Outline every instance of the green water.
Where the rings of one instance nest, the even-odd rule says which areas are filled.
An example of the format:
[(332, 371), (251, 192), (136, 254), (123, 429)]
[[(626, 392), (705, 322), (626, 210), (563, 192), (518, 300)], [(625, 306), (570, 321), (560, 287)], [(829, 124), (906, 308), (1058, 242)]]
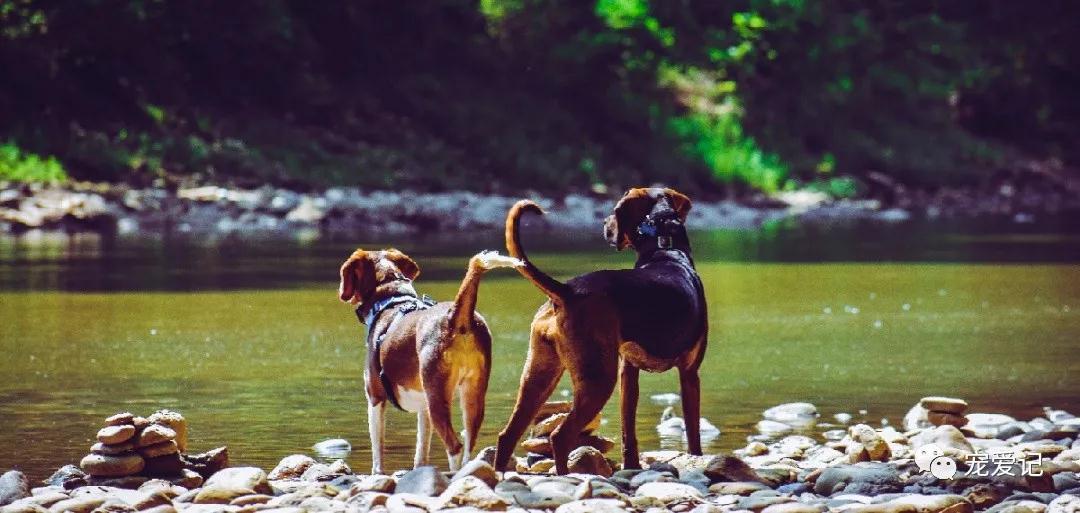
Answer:
[[(350, 309), (336, 300), (336, 268), (353, 245), (372, 245), (373, 241), (260, 242), (252, 241), (117, 241), (87, 237), (0, 239), (0, 370), (0, 469), (20, 467), (37, 479), (85, 454), (103, 417), (125, 409), (146, 415), (161, 407), (181, 411), (189, 420), (191, 444), (195, 451), (228, 444), (234, 462), (270, 467), (285, 455), (306, 451), (321, 439), (342, 437), (355, 446), (347, 461), (359, 472), (370, 466), (362, 382), (363, 332)], [(743, 446), (764, 409), (782, 402), (807, 401), (817, 404), (826, 422), (839, 411), (878, 425), (884, 419), (898, 425), (904, 412), (923, 395), (940, 394), (967, 398), (975, 411), (999, 411), (1029, 418), (1046, 405), (1079, 411), (1080, 271), (1076, 237), (1065, 235), (1014, 236), (940, 235), (931, 243), (903, 244), (898, 232), (865, 233), (848, 247), (871, 253), (872, 262), (805, 254), (800, 241), (815, 239), (801, 230), (768, 238), (757, 232), (700, 234), (696, 257), (708, 296), (711, 335), (703, 372), (703, 414), (723, 431), (708, 447), (715, 451)], [(543, 297), (517, 274), (502, 269), (484, 277), (479, 307), (494, 331), (494, 365), (481, 444), (489, 445), (508, 417), (525, 353), (529, 321)], [(416, 288), (439, 299), (452, 296), (469, 252), (497, 245), (497, 239), (399, 242), (425, 268)], [(631, 266), (632, 260), (586, 238), (534, 243), (537, 264), (564, 277), (594, 269)], [(679, 440), (660, 440), (654, 428), (663, 409), (648, 396), (678, 390), (675, 374), (644, 375), (638, 427), (643, 449), (680, 446)], [(410, 465), (416, 417), (393, 411), (388, 414), (387, 453), (390, 469)], [(619, 439), (618, 405), (615, 399), (606, 408), (601, 434)], [(881, 247), (903, 249), (894, 263), (873, 255)], [(432, 452), (435, 463), (446, 465), (437, 439)], [(926, 255), (954, 255), (936, 261)]]

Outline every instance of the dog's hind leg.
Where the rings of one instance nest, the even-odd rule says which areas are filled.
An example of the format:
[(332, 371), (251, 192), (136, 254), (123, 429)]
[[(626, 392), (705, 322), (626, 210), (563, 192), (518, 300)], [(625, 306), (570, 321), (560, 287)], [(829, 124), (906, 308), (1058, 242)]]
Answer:
[(623, 469), (641, 469), (636, 432), (636, 413), (639, 396), (639, 369), (623, 359), (620, 363), (621, 367), (620, 378), (623, 455)]
[(476, 444), (485, 413), (485, 398), (488, 385), (489, 370), (485, 364), (485, 368), (479, 371), (479, 376), (471, 376), (465, 379), (459, 389), (463, 423), (465, 428), (463, 461), (468, 461), (476, 449)]
[[(579, 347), (596, 348), (593, 353), (578, 362), (582, 366), (572, 371), (573, 385), (573, 405), (566, 419), (551, 435), (552, 450), (556, 465), (556, 472), (561, 475), (568, 473), (568, 455), (575, 447), (583, 428), (599, 413), (613, 392), (617, 376), (617, 354), (606, 355), (599, 349), (600, 344), (579, 344)], [(580, 358), (584, 355), (576, 355)]]
[(563, 373), (564, 368), (555, 350), (554, 343), (533, 331), (530, 346), (521, 379), (517, 398), (510, 419), (498, 437), (495, 465), (496, 470), (505, 470), (514, 452), (514, 448), (534, 418), (541, 405), (550, 397)]
[(369, 400), (368, 409), (368, 426), (371, 443), (372, 461), (372, 474), (383, 474), (382, 460), (384, 445), (384, 417), (386, 401), (382, 401), (377, 404), (372, 404)]
[(432, 431), (431, 430), (431, 422), (426, 407), (417, 412), (417, 428), (416, 451), (414, 457), (414, 469), (428, 464)]
[(458, 435), (454, 430), (452, 420), (451, 404), (456, 386), (455, 380), (445, 368), (445, 362), (431, 357), (421, 359), (423, 363), (421, 372), (423, 388), (426, 394), (428, 412), (432, 427), (445, 445), (451, 471), (458, 471), (461, 461), (463, 445)]

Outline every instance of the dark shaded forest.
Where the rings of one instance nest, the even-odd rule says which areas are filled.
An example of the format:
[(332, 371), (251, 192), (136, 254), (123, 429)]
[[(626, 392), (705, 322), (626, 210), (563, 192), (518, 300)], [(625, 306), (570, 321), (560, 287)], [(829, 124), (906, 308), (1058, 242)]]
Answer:
[(815, 186), (839, 196), (852, 194), (862, 181), (886, 179), (916, 187), (971, 184), (1025, 160), (1040, 160), (1066, 172), (1077, 163), (1080, 113), (1080, 3), (1064, 0), (1029, 3), (1009, 1), (600, 0), (594, 1), (476, 0), (316, 2), (302, 1), (0, 0), (0, 180), (72, 179), (137, 183), (184, 180), (252, 186), (267, 183), (303, 188), (337, 185), (496, 192), (528, 188), (551, 191), (584, 190), (661, 181), (693, 191), (733, 192)]

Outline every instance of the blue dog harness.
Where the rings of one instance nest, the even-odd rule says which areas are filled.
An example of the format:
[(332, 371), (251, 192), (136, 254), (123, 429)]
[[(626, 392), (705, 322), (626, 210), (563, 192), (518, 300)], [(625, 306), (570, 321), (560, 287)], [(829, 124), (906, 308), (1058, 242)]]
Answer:
[[(399, 319), (408, 313), (429, 308), (437, 303), (426, 295), (419, 297), (408, 294), (402, 294), (385, 298), (375, 302), (366, 314), (362, 313), (363, 305), (357, 307), (355, 313), (359, 321), (367, 327), (367, 340), (368, 350), (372, 351), (377, 364), (381, 349), (381, 345), (385, 336)], [(400, 410), (405, 411), (398, 401), (391, 383), (379, 364), (379, 378), (392, 405)], [(374, 321), (386, 310), (392, 307), (397, 307), (393, 318), (385, 324), (386, 328), (377, 333), (374, 329)]]

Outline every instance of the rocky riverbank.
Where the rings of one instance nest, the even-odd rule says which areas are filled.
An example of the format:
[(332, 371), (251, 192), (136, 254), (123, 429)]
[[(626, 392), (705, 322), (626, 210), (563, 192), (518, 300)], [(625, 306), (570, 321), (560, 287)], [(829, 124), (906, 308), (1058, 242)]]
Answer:
[[(286, 234), (302, 230), (356, 234), (372, 234), (501, 229), (506, 210), (520, 197), (480, 194), (468, 192), (425, 193), (406, 191), (371, 191), (354, 188), (332, 188), (315, 192), (298, 192), (281, 188), (240, 189), (215, 186), (138, 188), (102, 183), (72, 183), (61, 186), (0, 183), (0, 232), (19, 232), (33, 229), (111, 231), (123, 233)], [(754, 196), (738, 201), (696, 201), (689, 225), (699, 229), (726, 228), (747, 229), (784, 218), (809, 223), (829, 223), (852, 220), (900, 222), (913, 218), (963, 218), (989, 216), (1025, 223), (1080, 208), (1080, 193), (1065, 186), (1023, 185), (1005, 181), (991, 188), (943, 189), (933, 193), (908, 191), (896, 185), (875, 188), (873, 194), (857, 200), (833, 200), (824, 193), (805, 190), (780, 193), (772, 197)], [(545, 198), (523, 190), (522, 196), (537, 199), (550, 213), (541, 221), (555, 228), (595, 231), (611, 209), (617, 196), (571, 194), (561, 198)]]
[(304, 454), (286, 456), (270, 473), (255, 467), (234, 467), (213, 471), (202, 482), (129, 475), (122, 481), (93, 484), (68, 466), (34, 489), (17, 470), (0, 477), (0, 513), (99, 513), (114, 512), (183, 513), (318, 512), (551, 511), (558, 513), (603, 512), (864, 513), (1076, 513), (1080, 507), (1080, 419), (1060, 410), (1047, 409), (1044, 416), (1022, 422), (1002, 414), (968, 413), (964, 400), (926, 397), (909, 411), (902, 428), (848, 425), (850, 414), (822, 420), (813, 405), (794, 402), (769, 409), (746, 447), (729, 455), (694, 456), (676, 451), (653, 451), (642, 453), (642, 469), (623, 469), (587, 446), (576, 449), (570, 476), (530, 471), (527, 458), (518, 458), (518, 470), (499, 473), (492, 468), (493, 448), (487, 448), (455, 474), (428, 467), (386, 475), (357, 474), (342, 460), (320, 462)]

